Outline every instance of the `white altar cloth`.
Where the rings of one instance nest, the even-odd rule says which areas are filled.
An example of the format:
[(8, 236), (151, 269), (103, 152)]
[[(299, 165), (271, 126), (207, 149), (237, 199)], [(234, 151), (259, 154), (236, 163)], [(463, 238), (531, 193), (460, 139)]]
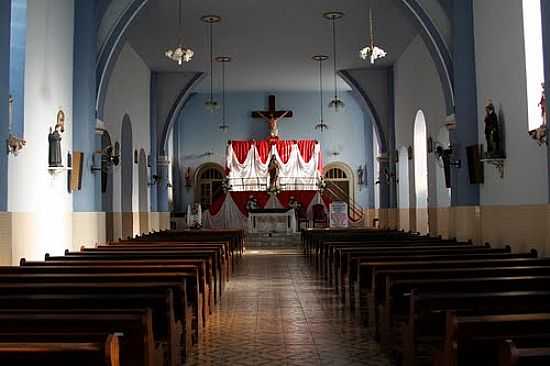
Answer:
[(261, 210), (254, 210), (249, 213), (248, 222), (248, 231), (251, 233), (292, 233), (296, 232), (296, 218), (294, 209), (265, 209)]

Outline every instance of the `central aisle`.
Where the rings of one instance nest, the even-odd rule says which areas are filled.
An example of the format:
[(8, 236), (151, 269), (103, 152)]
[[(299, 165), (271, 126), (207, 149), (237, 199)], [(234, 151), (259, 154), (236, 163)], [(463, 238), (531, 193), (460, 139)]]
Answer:
[(378, 346), (360, 323), (340, 301), (331, 287), (317, 278), (313, 269), (297, 249), (259, 249), (249, 248), (232, 279), (226, 288), (222, 302), (211, 317), (202, 342), (191, 357), (189, 365), (385, 365), (391, 364), (380, 351)]

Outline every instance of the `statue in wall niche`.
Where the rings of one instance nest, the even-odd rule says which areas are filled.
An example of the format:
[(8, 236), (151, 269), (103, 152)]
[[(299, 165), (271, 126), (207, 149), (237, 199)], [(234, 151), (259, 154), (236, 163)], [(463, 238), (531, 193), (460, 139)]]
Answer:
[(484, 120), (485, 126), (485, 134), (487, 146), (487, 157), (495, 157), (501, 155), (500, 144), (500, 140), (499, 123), (497, 115), (495, 109), (494, 105), (490, 99), (485, 107), (486, 115)]
[(61, 142), (62, 138), (60, 134), (64, 132), (64, 125), (65, 117), (64, 113), (61, 109), (57, 115), (57, 121), (55, 126), (53, 129), (50, 127), (48, 138), (49, 147), (48, 162), (49, 167), (63, 167), (62, 163)]

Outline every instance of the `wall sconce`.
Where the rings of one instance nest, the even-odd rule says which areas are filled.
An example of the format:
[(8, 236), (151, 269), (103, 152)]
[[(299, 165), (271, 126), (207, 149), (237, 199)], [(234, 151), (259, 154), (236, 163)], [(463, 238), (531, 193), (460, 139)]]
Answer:
[(120, 146), (117, 141), (114, 146), (110, 145), (101, 150), (96, 151), (92, 156), (92, 162), (91, 171), (94, 173), (116, 166), (120, 163)]
[[(7, 147), (7, 152), (8, 154), (12, 153), (15, 157), (20, 152), (26, 144), (25, 140), (14, 135), (10, 132), (6, 141)], [(9, 95), (8, 102), (8, 131), (12, 130), (13, 111), (13, 107), (14, 99), (12, 95)]]

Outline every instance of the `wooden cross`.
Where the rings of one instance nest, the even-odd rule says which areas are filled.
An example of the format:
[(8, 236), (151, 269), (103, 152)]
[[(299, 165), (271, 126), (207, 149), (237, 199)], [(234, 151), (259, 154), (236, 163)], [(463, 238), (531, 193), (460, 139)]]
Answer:
[(267, 120), (270, 131), (271, 137), (278, 137), (278, 132), (277, 124), (280, 118), (293, 118), (293, 111), (276, 111), (276, 100), (274, 95), (269, 95), (269, 105), (267, 111), (256, 111), (252, 112), (252, 118)]

